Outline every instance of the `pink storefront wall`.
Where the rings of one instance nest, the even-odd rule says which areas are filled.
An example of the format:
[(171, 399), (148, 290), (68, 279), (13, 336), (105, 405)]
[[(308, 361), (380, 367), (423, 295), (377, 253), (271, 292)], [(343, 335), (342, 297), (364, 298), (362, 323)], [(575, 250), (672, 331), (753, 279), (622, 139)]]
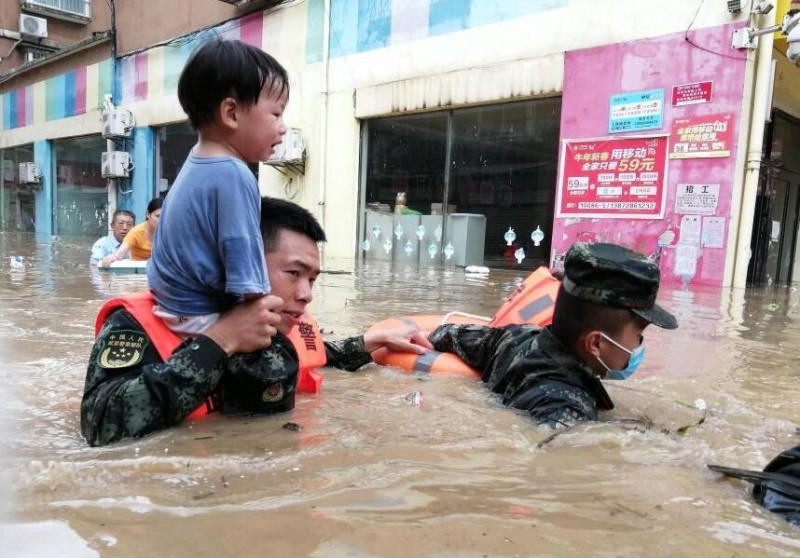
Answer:
[[(673, 119), (732, 112), (734, 120), (731, 155), (724, 158), (689, 159), (667, 159), (667, 189), (664, 219), (554, 218), (551, 261), (555, 268), (566, 251), (576, 241), (614, 242), (649, 255), (657, 252), (659, 235), (669, 230), (674, 233), (673, 243), (662, 251), (660, 262), (663, 282), (720, 285), (723, 281), (735, 168), (741, 119), (745, 68), (744, 53), (730, 48), (733, 26), (728, 25), (689, 32), (689, 38), (694, 46), (685, 40), (683, 33), (566, 53), (561, 125), (561, 140), (621, 136), (627, 134), (608, 134), (610, 96), (617, 94), (664, 88), (664, 123), (661, 129), (633, 132), (627, 135), (645, 136), (671, 133)], [(681, 214), (674, 213), (677, 184), (711, 183), (720, 185), (719, 201), (714, 216), (725, 217), (725, 236), (722, 249), (700, 246), (693, 276), (676, 275), (676, 248), (680, 240)], [(670, 102), (674, 85), (713, 81), (711, 102), (673, 107)]]

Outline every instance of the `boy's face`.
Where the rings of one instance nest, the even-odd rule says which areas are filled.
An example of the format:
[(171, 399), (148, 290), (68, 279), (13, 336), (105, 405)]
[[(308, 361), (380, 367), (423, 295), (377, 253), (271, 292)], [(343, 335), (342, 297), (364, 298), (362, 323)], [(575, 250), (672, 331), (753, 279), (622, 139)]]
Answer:
[(241, 108), (237, 120), (238, 128), (231, 138), (231, 144), (249, 164), (267, 160), (274, 152), (276, 146), (282, 142), (282, 138), (287, 129), (283, 121), (283, 115), (288, 99), (287, 95), (274, 92), (267, 86), (262, 91), (257, 103), (253, 106)]

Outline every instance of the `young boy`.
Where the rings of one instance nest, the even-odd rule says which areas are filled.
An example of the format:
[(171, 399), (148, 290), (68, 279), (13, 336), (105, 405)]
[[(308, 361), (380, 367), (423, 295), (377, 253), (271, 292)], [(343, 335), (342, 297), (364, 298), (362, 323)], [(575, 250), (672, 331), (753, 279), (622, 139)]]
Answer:
[(165, 201), (147, 272), (150, 287), (158, 304), (154, 311), (174, 331), (185, 336), (200, 334), (237, 301), (259, 297), (270, 293), (260, 229), (260, 193), (256, 179), (245, 164), (267, 160), (287, 132), (282, 117), (289, 95), (288, 77), (284, 68), (272, 57), (259, 49), (241, 42), (214, 39), (206, 43), (193, 53), (182, 72), (178, 86), (178, 98), (198, 136), (198, 141), (191, 151)]

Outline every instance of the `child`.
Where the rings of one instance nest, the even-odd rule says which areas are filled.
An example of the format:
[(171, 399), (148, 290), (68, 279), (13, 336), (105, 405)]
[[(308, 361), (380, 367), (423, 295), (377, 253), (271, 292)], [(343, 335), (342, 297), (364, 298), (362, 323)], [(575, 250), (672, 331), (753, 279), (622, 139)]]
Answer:
[(282, 118), (289, 94), (288, 76), (284, 68), (272, 57), (259, 49), (241, 42), (214, 39), (206, 43), (193, 53), (182, 72), (178, 86), (178, 98), (198, 136), (198, 141), (190, 153), (164, 202), (161, 222), (156, 232), (146, 276), (157, 303), (154, 312), (174, 331), (185, 336), (200, 334), (237, 301), (264, 296), (270, 292), (260, 230), (260, 193), (256, 179), (246, 164), (265, 160), (273, 153), (286, 131)]

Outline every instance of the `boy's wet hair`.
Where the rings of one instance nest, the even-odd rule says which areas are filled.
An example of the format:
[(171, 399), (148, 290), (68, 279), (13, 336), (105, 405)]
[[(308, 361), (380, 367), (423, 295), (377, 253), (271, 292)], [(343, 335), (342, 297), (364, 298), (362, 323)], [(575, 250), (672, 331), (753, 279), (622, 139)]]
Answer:
[(326, 234), (315, 217), (306, 209), (292, 202), (275, 198), (263, 197), (261, 201), (261, 231), (265, 253), (272, 253), (277, 247), (278, 241), (281, 230), (290, 230), (306, 236), (315, 242), (326, 242)]
[(262, 90), (266, 86), (270, 94), (277, 96), (288, 95), (289, 85), (287, 72), (279, 62), (262, 50), (237, 40), (212, 39), (201, 46), (191, 55), (181, 74), (178, 85), (178, 96), (181, 106), (188, 116), (192, 127), (196, 130), (214, 122), (215, 113), (222, 101), (229, 96), (246, 107), (256, 105)]
[(556, 298), (551, 329), (554, 335), (560, 339), (566, 346), (573, 346), (584, 332), (598, 330), (612, 336), (622, 331), (625, 326), (637, 319), (636, 315), (626, 309), (599, 305), (581, 299), (567, 293), (562, 284)]

